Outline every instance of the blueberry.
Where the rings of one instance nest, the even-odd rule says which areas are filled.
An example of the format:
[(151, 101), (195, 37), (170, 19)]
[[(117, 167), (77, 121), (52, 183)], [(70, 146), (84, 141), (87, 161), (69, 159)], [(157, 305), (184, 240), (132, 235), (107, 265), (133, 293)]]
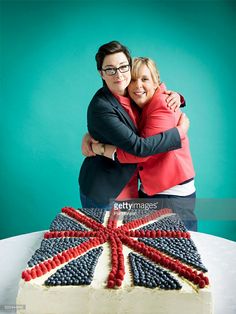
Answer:
[[(153, 263), (146, 260), (144, 258), (133, 253), (129, 253), (129, 258), (133, 275), (133, 279), (134, 285), (144, 286), (146, 287), (153, 288), (158, 287), (162, 289), (179, 289), (180, 285), (177, 280), (173, 277), (172, 277), (170, 273), (154, 265)], [(135, 271), (132, 270), (135, 269)]]
[(99, 257), (101, 254), (103, 249), (101, 248), (96, 248), (83, 255), (78, 258), (73, 260), (57, 271), (50, 277), (45, 281), (45, 285), (51, 285), (51, 283), (54, 279), (58, 283), (60, 280), (60, 285), (86, 285), (91, 283), (93, 277), (95, 266), (97, 262)]

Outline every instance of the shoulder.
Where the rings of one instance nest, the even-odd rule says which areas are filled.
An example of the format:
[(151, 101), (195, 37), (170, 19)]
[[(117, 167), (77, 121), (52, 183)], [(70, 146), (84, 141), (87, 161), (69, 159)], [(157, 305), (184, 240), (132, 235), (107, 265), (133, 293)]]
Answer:
[(107, 113), (113, 113), (116, 107), (120, 105), (119, 104), (117, 100), (111, 92), (105, 87), (103, 87), (97, 91), (93, 97), (88, 107), (88, 114), (90, 115), (94, 113), (100, 113), (98, 114)]
[(106, 96), (107, 91), (103, 87), (99, 89), (94, 95), (91, 101), (90, 100), (89, 109), (96, 109), (97, 107), (106, 106), (109, 101), (108, 100)]
[(167, 95), (161, 90), (157, 90), (153, 96), (150, 102), (145, 107), (146, 110), (144, 111), (152, 112), (158, 110), (164, 110), (168, 111), (169, 109), (168, 110), (166, 99)]
[(103, 87), (101, 88), (96, 92), (92, 98), (91, 102), (90, 103), (96, 102), (97, 101), (101, 99), (101, 100), (105, 98), (104, 89)]

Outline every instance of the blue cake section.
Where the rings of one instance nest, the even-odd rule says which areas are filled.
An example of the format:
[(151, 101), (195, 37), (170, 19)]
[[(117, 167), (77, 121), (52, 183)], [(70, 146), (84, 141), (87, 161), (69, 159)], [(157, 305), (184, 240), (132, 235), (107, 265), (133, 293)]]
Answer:
[(202, 263), (200, 256), (194, 243), (191, 239), (181, 238), (154, 238), (156, 239), (148, 238), (139, 238), (138, 241), (142, 242), (165, 253), (174, 258), (176, 258), (183, 262), (187, 264), (195, 267), (195, 268), (204, 272), (208, 271)]
[(159, 287), (160, 289), (169, 290), (177, 290), (181, 289), (181, 285), (170, 273), (155, 265), (151, 262), (138, 255), (133, 253), (129, 253), (129, 257), (131, 268), (133, 275), (133, 279), (134, 285), (139, 286), (143, 286), (149, 288), (155, 288)]
[(46, 286), (69, 285), (87, 285), (91, 284), (93, 277), (95, 268), (97, 264), (99, 256), (101, 255), (103, 248), (99, 247), (91, 250), (87, 253), (80, 257), (70, 262), (65, 266), (58, 270), (44, 282)]
[(106, 215), (106, 210), (105, 210), (98, 208), (79, 208), (79, 212), (80, 211), (86, 215), (87, 216), (91, 218), (100, 223), (104, 223), (105, 213)]
[(58, 214), (52, 222), (50, 226), (50, 231), (64, 231), (68, 230), (79, 231), (88, 231), (88, 229), (78, 222), (75, 221), (70, 218), (69, 218), (62, 214)]
[(58, 238), (44, 239), (42, 240), (40, 248), (35, 251), (35, 252), (29, 261), (28, 264), (29, 267), (32, 267), (43, 261), (53, 257), (54, 256), (61, 252), (70, 248), (75, 247), (88, 240), (88, 238), (71, 238), (67, 237), (69, 238)]
[(182, 231), (186, 232), (187, 230), (183, 222), (182, 222), (177, 214), (172, 214), (172, 215), (165, 217), (155, 222), (149, 224), (145, 226), (138, 229), (136, 230), (158, 230), (158, 229), (166, 231)]

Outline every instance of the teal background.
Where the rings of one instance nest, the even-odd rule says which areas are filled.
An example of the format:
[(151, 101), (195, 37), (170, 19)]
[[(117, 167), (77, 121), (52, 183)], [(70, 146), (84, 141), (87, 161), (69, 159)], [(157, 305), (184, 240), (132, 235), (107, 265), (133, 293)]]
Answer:
[[(184, 95), (187, 102), (186, 112), (192, 121), (189, 133), (192, 154), (197, 175), (196, 179), (197, 195), (202, 202), (197, 207), (199, 218), (199, 231), (209, 233), (231, 239), (236, 241), (235, 197), (236, 199), (235, 168), (235, 57), (236, 53), (235, 30), (236, 2), (224, 1), (139, 1), (101, 1), (97, 2), (87, 1), (1, 1), (0, 6), (1, 112), (0, 117), (1, 151), (0, 155), (1, 173), (1, 205), (0, 236), (3, 238), (29, 232), (47, 229), (51, 221), (64, 205), (80, 207), (77, 179), (83, 157), (80, 150), (82, 137), (86, 130), (86, 110), (92, 96), (102, 84), (96, 70), (94, 56), (99, 46), (111, 40), (118, 40), (129, 47), (133, 56), (149, 56), (158, 63), (162, 79), (170, 89), (179, 91)], [(219, 215), (215, 216), (215, 204), (222, 204), (217, 207)]]

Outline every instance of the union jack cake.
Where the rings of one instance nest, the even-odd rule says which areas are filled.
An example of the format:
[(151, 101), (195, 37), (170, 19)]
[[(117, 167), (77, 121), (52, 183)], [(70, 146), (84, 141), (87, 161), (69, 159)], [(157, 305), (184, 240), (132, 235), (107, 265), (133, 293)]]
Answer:
[(34, 253), (22, 273), (17, 299), (17, 304), (24, 304), (26, 309), (19, 309), (18, 314), (150, 314), (154, 313), (163, 314), (212, 314), (212, 301), (207, 270), (188, 231), (178, 216), (169, 209), (164, 209), (148, 212), (138, 209), (134, 216), (114, 209), (110, 212), (99, 209), (76, 209), (65, 206), (52, 222), (49, 230), (45, 234), (40, 246)]

